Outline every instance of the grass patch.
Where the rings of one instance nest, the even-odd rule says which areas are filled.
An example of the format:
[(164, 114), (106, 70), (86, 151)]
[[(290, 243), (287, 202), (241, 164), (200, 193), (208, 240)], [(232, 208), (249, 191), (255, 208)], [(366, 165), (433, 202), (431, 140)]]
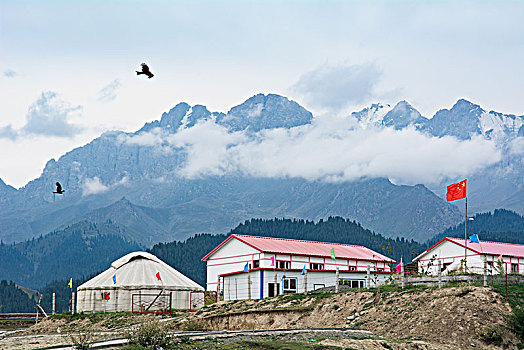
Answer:
[(271, 350), (329, 350), (340, 350), (340, 347), (324, 345), (319, 344), (315, 344), (315, 342), (306, 343), (302, 342), (284, 341), (254, 341), (247, 340), (239, 343), (246, 346), (250, 349)]

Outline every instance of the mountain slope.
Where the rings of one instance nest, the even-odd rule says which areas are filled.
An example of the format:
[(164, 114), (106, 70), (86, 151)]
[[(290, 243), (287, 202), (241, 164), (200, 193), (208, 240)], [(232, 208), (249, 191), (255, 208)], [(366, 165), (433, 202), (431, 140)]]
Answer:
[(13, 280), (18, 284), (31, 288), (37, 288), (57, 279), (76, 278), (106, 269), (114, 260), (132, 251), (141, 250), (141, 246), (126, 238), (126, 233), (116, 226), (110, 223), (96, 225), (86, 221), (82, 221), (66, 228), (41, 237), (12, 245), (0, 244), (0, 279)]
[[(18, 190), (0, 185), (0, 199), (5, 202), (0, 213), (0, 238), (6, 242), (15, 242), (38, 236), (82, 219), (98, 222), (109, 220), (128, 227), (129, 234), (144, 244), (176, 239), (183, 239), (200, 232), (225, 232), (231, 227), (251, 217), (293, 217), (318, 220), (335, 214), (353, 219), (387, 236), (401, 236), (424, 241), (460, 220), (459, 209), (436, 196), (424, 186), (397, 186), (385, 179), (364, 179), (348, 182), (309, 181), (299, 177), (259, 177), (244, 175), (239, 171), (224, 175), (183, 173), (192, 157), (192, 137), (209, 137), (196, 131), (211, 125), (213, 131), (228, 138), (237, 136), (250, 141), (255, 148), (261, 145), (256, 141), (266, 134), (278, 136), (292, 134), (294, 139), (302, 136), (301, 132), (314, 126), (312, 114), (296, 103), (282, 96), (259, 94), (232, 108), (227, 114), (208, 111), (205, 106), (181, 103), (162, 115), (161, 119), (148, 123), (135, 133), (107, 132), (86, 145), (68, 152), (57, 161), (50, 159), (41, 176)], [(442, 125), (452, 121), (466, 123), (471, 133), (481, 132), (481, 137), (493, 137), (501, 142), (501, 147), (510, 148), (505, 142), (514, 142), (521, 127), (521, 117), (487, 112), (462, 99), (450, 110), (442, 110), (432, 119), (424, 118), (405, 100), (392, 107), (377, 104), (353, 115), (363, 127), (373, 126), (417, 129), (422, 132), (445, 133), (454, 127)], [(501, 162), (475, 174), (467, 174), (470, 186), (470, 207), (472, 212), (495, 205), (516, 210), (524, 208), (522, 175), (524, 166), (521, 155), (513, 153)], [(66, 190), (65, 195), (53, 197), (51, 190), (58, 179)], [(123, 197), (127, 198), (132, 204), (110, 207)], [(447, 183), (444, 181), (430, 188), (441, 193)], [(222, 161), (219, 154), (216, 166), (228, 167), (227, 161)], [(205, 151), (213, 152), (213, 144), (205, 145)]]

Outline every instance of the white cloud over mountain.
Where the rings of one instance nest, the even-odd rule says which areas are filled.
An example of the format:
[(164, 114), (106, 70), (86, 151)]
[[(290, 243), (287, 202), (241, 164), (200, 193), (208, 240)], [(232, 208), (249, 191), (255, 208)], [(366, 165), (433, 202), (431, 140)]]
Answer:
[(256, 133), (232, 132), (210, 120), (199, 122), (194, 127), (183, 129), (174, 135), (157, 129), (132, 136), (128, 135), (121, 141), (151, 147), (159, 151), (170, 148), (184, 151), (187, 157), (179, 171), (180, 175), (189, 178), (196, 178), (208, 175), (224, 175), (238, 173), (258, 177), (293, 177), (334, 182), (353, 180), (365, 177), (386, 177), (399, 184), (435, 183), (467, 173), (472, 173), (501, 160), (501, 154), (494, 142), (478, 136), (468, 140), (461, 140), (450, 136), (438, 137), (426, 135), (412, 128), (400, 130), (374, 127), (363, 129), (350, 117), (316, 117), (313, 123), (288, 129), (282, 128), (263, 130)]

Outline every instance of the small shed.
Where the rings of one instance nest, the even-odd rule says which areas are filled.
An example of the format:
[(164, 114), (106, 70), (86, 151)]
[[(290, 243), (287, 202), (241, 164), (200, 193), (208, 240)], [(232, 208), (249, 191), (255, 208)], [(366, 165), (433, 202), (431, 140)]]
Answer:
[(204, 288), (155, 256), (146, 252), (134, 252), (126, 255), (113, 262), (108, 269), (78, 287), (77, 292), (77, 312), (110, 312), (127, 311), (144, 312), (165, 309), (185, 309), (194, 308), (191, 304), (191, 297), (195, 292), (204, 291)]

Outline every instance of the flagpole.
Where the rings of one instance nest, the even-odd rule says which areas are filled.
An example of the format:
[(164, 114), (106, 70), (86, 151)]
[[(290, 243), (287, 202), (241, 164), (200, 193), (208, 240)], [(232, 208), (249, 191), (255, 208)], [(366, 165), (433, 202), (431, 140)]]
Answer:
[(466, 195), (465, 208), (465, 250), (464, 269), (465, 274), (467, 270), (467, 223), (468, 219), (467, 206), (467, 197)]

